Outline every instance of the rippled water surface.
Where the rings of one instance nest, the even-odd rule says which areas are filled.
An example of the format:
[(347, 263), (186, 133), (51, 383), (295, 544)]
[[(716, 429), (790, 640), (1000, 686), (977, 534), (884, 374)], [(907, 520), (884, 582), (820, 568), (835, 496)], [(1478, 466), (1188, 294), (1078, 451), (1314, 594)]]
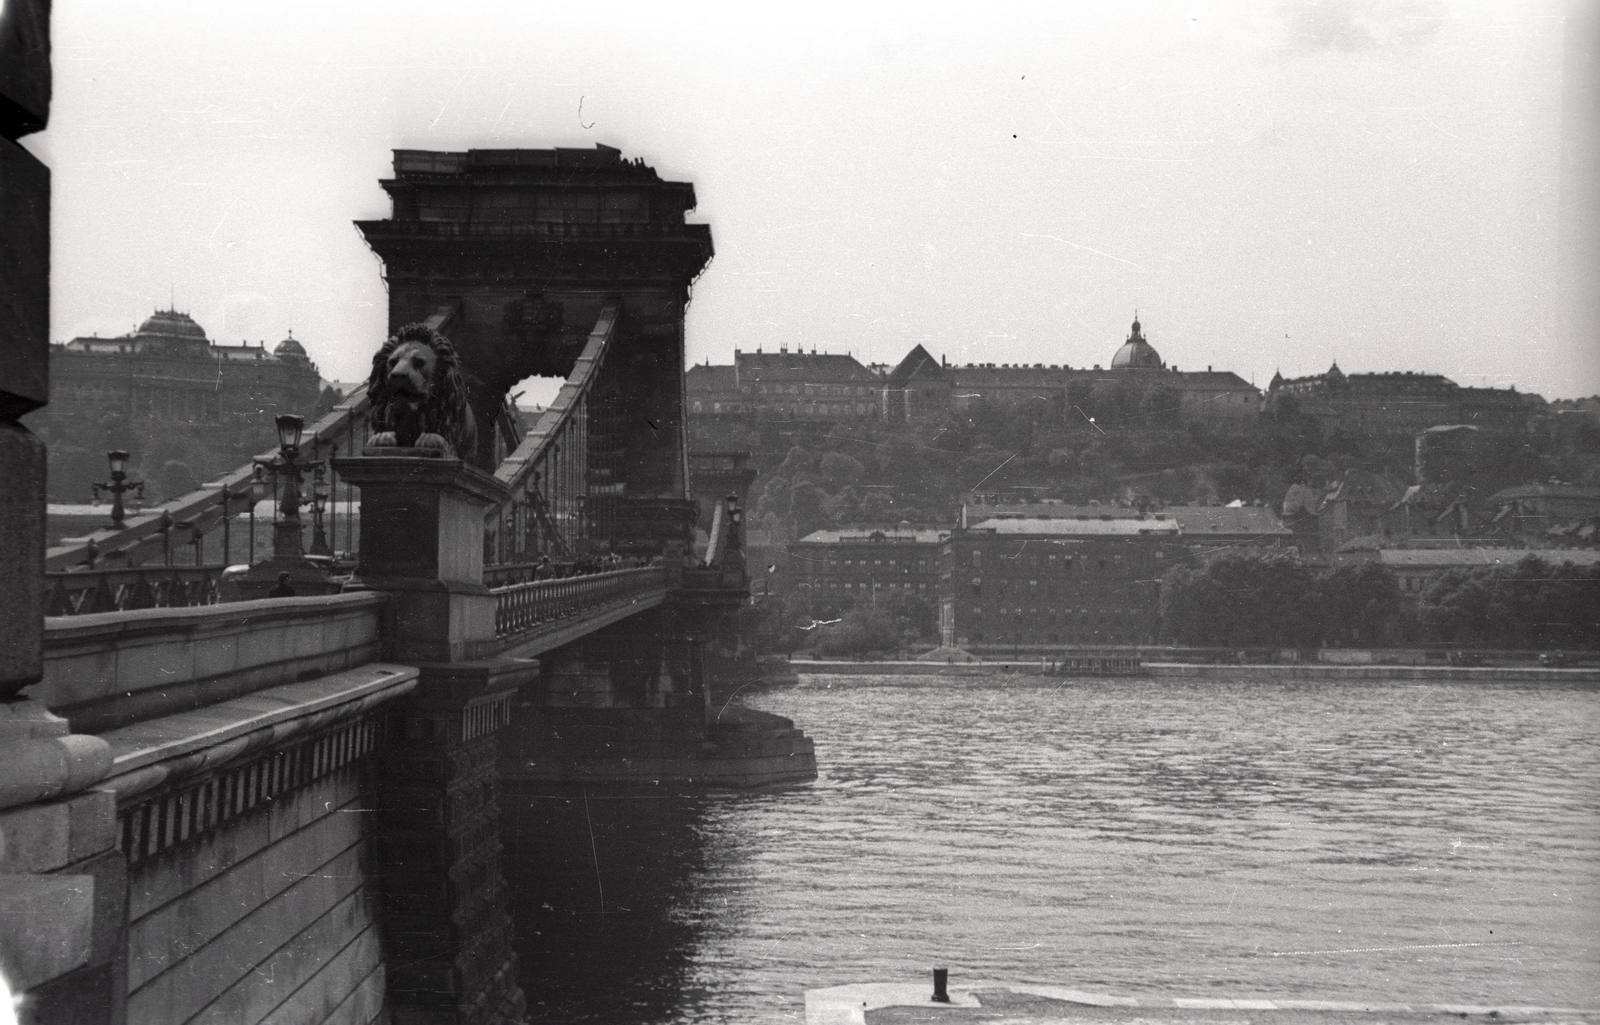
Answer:
[(1059, 681), (805, 676), (801, 688), (752, 696), (749, 705), (790, 717), (815, 740), (821, 778), (810, 786), (750, 795), (506, 795), (509, 865), (525, 990), (544, 1021), (802, 1021), (805, 988), (922, 977), (937, 963), (961, 977), (1038, 981), (1109, 990), (1600, 1006), (1600, 693), (1588, 688), (1462, 683), (1230, 683), (1172, 680)]

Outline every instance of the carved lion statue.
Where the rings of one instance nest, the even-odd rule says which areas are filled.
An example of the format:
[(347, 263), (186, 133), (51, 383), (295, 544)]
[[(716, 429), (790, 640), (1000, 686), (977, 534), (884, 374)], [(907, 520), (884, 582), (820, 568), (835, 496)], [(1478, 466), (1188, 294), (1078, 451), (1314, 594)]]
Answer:
[(369, 447), (411, 447), (440, 450), (471, 461), (476, 455), (476, 429), (455, 349), (445, 337), (418, 322), (401, 327), (375, 354), (368, 382), (371, 430)]

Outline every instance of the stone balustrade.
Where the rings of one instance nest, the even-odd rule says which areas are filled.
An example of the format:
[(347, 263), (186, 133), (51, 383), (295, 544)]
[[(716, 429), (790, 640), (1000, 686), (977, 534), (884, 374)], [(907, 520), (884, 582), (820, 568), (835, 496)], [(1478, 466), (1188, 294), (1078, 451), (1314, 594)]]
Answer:
[(563, 578), (532, 581), (493, 589), (496, 600), (496, 635), (509, 642), (537, 628), (566, 618), (587, 616), (617, 604), (631, 604), (635, 599), (657, 592), (664, 592), (668, 582), (666, 568), (658, 566), (618, 570)]

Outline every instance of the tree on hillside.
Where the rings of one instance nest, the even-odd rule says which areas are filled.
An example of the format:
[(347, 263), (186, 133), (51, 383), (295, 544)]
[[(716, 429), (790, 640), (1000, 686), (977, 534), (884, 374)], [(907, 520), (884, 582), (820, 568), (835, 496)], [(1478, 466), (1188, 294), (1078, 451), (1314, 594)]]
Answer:
[(1352, 645), (1379, 645), (1389, 639), (1401, 606), (1401, 596), (1397, 579), (1389, 568), (1373, 563), (1339, 567), (1323, 575), (1321, 581), (1325, 639)]
[(1530, 555), (1512, 567), (1494, 566), (1446, 572), (1421, 593), (1419, 611), (1420, 622), (1433, 640), (1474, 646), (1509, 647), (1558, 647), (1592, 649), (1600, 645), (1600, 566), (1577, 567), (1569, 563), (1555, 564)]
[(1273, 553), (1228, 553), (1210, 558), (1199, 565), (1178, 565), (1169, 571), (1162, 583), (1161, 610), (1164, 629), (1182, 644), (1240, 646), (1312, 646), (1320, 640), (1321, 624), (1320, 594), (1314, 574), (1295, 556)]
[(931, 639), (937, 635), (937, 619), (932, 605), (921, 597), (904, 591), (890, 590), (881, 593), (876, 602), (877, 607), (888, 613), (900, 627), (906, 640)]
[(824, 503), (831, 497), (815, 484), (802, 483), (793, 485), (790, 492), (789, 512), (795, 536), (801, 538), (814, 531), (829, 526), (831, 522), (824, 508)]
[(836, 492), (859, 481), (863, 476), (864, 468), (860, 462), (851, 456), (837, 452), (828, 452), (821, 457), (819, 468), (825, 485), (829, 491)]
[(880, 606), (866, 605), (853, 608), (845, 612), (840, 622), (819, 629), (816, 647), (822, 653), (828, 655), (863, 655), (871, 652), (892, 651), (901, 645), (901, 628), (890, 611)]

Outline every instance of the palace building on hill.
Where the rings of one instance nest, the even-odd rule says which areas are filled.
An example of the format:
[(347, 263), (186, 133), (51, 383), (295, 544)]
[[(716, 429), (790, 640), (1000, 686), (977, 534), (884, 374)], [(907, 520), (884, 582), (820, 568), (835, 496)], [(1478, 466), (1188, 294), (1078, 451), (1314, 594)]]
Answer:
[(717, 416), (763, 414), (777, 419), (825, 421), (877, 419), (882, 380), (851, 355), (794, 351), (783, 345), (777, 353), (735, 351), (733, 366), (693, 365), (687, 371), (685, 384), (691, 414)]
[(1509, 389), (1464, 387), (1439, 374), (1404, 372), (1344, 374), (1335, 361), (1325, 374), (1288, 379), (1275, 375), (1269, 386), (1263, 408), (1273, 414), (1297, 413), (1315, 418), (1326, 429), (1352, 434), (1410, 436), (1439, 425), (1470, 425), (1486, 431), (1520, 432), (1545, 410), (1546, 401), (1540, 396)]
[(782, 347), (778, 353), (736, 352), (733, 366), (698, 365), (689, 369), (686, 385), (692, 415), (777, 420), (844, 421), (876, 418), (898, 424), (986, 407), (1013, 411), (1041, 405), (1065, 416), (1095, 417), (1101, 427), (1199, 425), (1224, 429), (1248, 428), (1262, 415), (1308, 414), (1328, 430), (1405, 438), (1438, 424), (1463, 424), (1494, 432), (1524, 431), (1547, 411), (1542, 397), (1509, 389), (1464, 387), (1439, 374), (1407, 372), (1344, 374), (1335, 363), (1326, 374), (1293, 379), (1275, 376), (1266, 394), (1231, 371), (1178, 369), (1164, 361), (1137, 319), (1107, 365), (948, 363), (916, 344), (896, 366), (878, 374), (849, 355), (807, 353)]
[(1260, 413), (1261, 392), (1229, 371), (1183, 371), (1165, 364), (1135, 319), (1129, 336), (1113, 355), (1109, 368), (1037, 364), (950, 364), (935, 358), (919, 343), (887, 373), (876, 373), (851, 356), (781, 348), (777, 353), (735, 351), (733, 366), (696, 365), (688, 370), (686, 385), (691, 415), (819, 421), (878, 419), (898, 423), (970, 409), (979, 404), (1014, 410), (1041, 401), (1064, 413), (1115, 397), (1129, 423), (1205, 423), (1218, 427), (1250, 424)]
[(1122, 397), (1129, 422), (1163, 420), (1226, 426), (1246, 425), (1259, 415), (1260, 392), (1230, 371), (1182, 371), (1165, 363), (1144, 333), (1136, 318), (1124, 343), (1114, 352), (1108, 368), (1037, 364), (971, 364), (955, 366), (936, 361), (919, 345), (885, 378), (883, 405), (885, 419), (910, 421), (946, 410), (965, 410), (979, 403), (1013, 410), (1039, 401), (1066, 410), (1083, 409), (1114, 394)]
[(242, 422), (284, 412), (311, 413), (321, 394), (321, 377), (299, 341), (289, 336), (269, 350), (264, 343), (232, 346), (214, 343), (189, 315), (175, 310), (157, 310), (129, 335), (114, 337), (80, 337), (50, 348), (51, 402), (46, 411), (52, 418), (121, 413), (130, 417), (193, 423)]

